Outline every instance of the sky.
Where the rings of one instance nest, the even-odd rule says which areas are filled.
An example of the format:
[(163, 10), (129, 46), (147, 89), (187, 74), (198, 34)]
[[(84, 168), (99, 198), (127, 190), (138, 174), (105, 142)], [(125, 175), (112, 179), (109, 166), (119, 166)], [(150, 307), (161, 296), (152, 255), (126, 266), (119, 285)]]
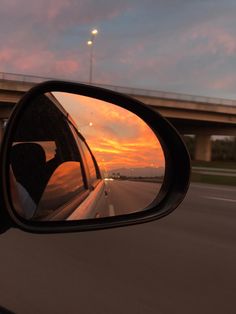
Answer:
[(198, 95), (236, 99), (236, 0), (139, 0), (135, 1), (127, 0), (85, 0), (2, 0), (0, 14), (0, 72), (4, 72), (24, 74), (87, 82), (89, 78), (89, 57), (91, 48), (87, 44), (92, 29), (97, 28), (99, 32), (94, 42), (93, 82), (98, 83)]
[(165, 163), (163, 151), (159, 141), (153, 132), (144, 121), (134, 114), (122, 108), (110, 103), (89, 97), (66, 93), (56, 92), (53, 94), (59, 101), (70, 115), (75, 122), (80, 132), (84, 137), (95, 157), (101, 170), (105, 172), (116, 169), (125, 168), (132, 169), (136, 171), (135, 168), (144, 168), (148, 167), (153, 169), (152, 175), (156, 174), (155, 168), (161, 168), (161, 174), (163, 174)]

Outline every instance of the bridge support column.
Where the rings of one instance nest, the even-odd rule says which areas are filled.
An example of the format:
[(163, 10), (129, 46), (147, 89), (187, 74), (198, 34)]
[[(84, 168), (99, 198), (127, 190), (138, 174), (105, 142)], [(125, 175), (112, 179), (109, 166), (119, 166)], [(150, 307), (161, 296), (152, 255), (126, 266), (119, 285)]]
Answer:
[(210, 135), (202, 134), (198, 134), (196, 135), (195, 154), (194, 158), (195, 160), (204, 161), (211, 161), (211, 137)]

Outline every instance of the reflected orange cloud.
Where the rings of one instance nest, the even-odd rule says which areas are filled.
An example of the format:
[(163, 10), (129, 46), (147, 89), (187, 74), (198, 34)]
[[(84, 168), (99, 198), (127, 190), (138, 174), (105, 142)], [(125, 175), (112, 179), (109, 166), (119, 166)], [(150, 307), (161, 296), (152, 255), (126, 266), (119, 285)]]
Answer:
[[(159, 142), (152, 130), (136, 115), (118, 106), (99, 100), (88, 97), (78, 95), (56, 92), (54, 95), (64, 107), (76, 123), (80, 132), (85, 138), (97, 161), (101, 169), (110, 170), (120, 168), (126, 168), (155, 167), (164, 167), (165, 163), (163, 151)], [(92, 126), (89, 125), (92, 121)]]

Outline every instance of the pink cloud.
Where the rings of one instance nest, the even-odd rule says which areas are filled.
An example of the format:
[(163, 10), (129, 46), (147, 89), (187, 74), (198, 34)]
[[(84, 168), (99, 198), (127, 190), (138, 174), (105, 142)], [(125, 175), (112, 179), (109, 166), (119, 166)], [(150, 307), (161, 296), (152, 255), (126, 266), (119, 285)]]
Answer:
[[(153, 164), (164, 165), (165, 162), (162, 148), (158, 140), (152, 131), (142, 120), (132, 113), (119, 107), (106, 102), (88, 97), (70, 94), (54, 93), (55, 96), (69, 113), (77, 124), (80, 130), (93, 152), (99, 164), (106, 164), (107, 169), (124, 166), (129, 167), (144, 167)], [(91, 120), (93, 123), (92, 127), (88, 127)]]
[(2, 70), (8, 67), (14, 67), (14, 71), (20, 73), (40, 73), (47, 76), (52, 77), (56, 75), (62, 75), (67, 76), (78, 72), (81, 68), (80, 63), (77, 56), (69, 53), (69, 52), (63, 56), (64, 55), (58, 55), (52, 51), (41, 49), (31, 50), (30, 54), (26, 53), (23, 48), (16, 49), (10, 48), (3, 48), (0, 52), (0, 65)]
[(29, 55), (24, 54), (23, 50), (21, 53), (17, 55), (17, 54), (13, 57), (16, 57), (12, 61), (15, 67), (20, 71), (34, 71), (34, 70), (39, 68), (43, 69), (44, 64), (53, 60), (53, 53), (48, 51), (37, 51), (33, 52)]
[(51, 0), (31, 1), (29, 5), (29, 0), (23, 0), (19, 1), (15, 0), (9, 0), (7, 1), (2, 1), (1, 6), (0, 18), (7, 14), (10, 19), (14, 19), (15, 23), (21, 23), (23, 25), (38, 23), (56, 23), (58, 29), (67, 28), (70, 26), (83, 25), (86, 23), (97, 22), (107, 19), (107, 20), (112, 19), (130, 8), (130, 4), (125, 0), (121, 0), (118, 2), (107, 2), (105, 6), (100, 4), (102, 3), (91, 1), (57, 0)]
[(224, 26), (217, 26), (209, 22), (210, 23), (205, 23), (197, 26), (187, 32), (184, 36), (184, 42), (186, 43), (191, 41), (194, 45), (191, 51), (198, 55), (210, 53), (211, 54), (215, 54), (220, 52), (227, 56), (233, 56), (236, 52), (236, 35), (226, 30)]
[(228, 74), (226, 75), (222, 75), (219, 77), (210, 81), (209, 83), (209, 87), (210, 87), (217, 90), (230, 90), (234, 88), (235, 88), (236, 84), (236, 74)]
[(57, 18), (64, 10), (71, 6), (71, 4), (67, 1), (61, 0), (63, 1), (57, 0), (56, 2), (54, 1), (48, 2), (48, 7), (46, 13), (47, 17), (49, 20), (53, 20)]
[(55, 72), (57, 73), (68, 74), (72, 74), (77, 72), (80, 68), (80, 66), (77, 60), (65, 59), (64, 60), (60, 60), (56, 61), (54, 66), (55, 68)]
[(2, 48), (4, 49), (0, 50), (0, 63), (3, 62), (7, 62), (13, 59), (15, 54), (14, 50), (10, 48)]

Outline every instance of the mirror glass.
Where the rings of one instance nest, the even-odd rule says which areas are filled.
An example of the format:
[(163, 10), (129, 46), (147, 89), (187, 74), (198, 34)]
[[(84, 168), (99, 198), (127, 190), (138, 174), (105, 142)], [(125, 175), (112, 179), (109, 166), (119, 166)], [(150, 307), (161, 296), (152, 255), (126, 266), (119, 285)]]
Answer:
[(116, 105), (90, 97), (60, 92), (53, 92), (38, 96), (25, 107), (21, 119), (17, 122), (12, 139), (9, 166), (10, 185), (9, 189), (13, 206), (18, 215), (26, 219), (38, 221), (78, 220), (128, 214), (144, 210), (153, 202), (157, 202), (159, 192), (163, 182), (165, 167), (165, 160), (163, 150), (156, 136), (147, 124), (135, 114)]

